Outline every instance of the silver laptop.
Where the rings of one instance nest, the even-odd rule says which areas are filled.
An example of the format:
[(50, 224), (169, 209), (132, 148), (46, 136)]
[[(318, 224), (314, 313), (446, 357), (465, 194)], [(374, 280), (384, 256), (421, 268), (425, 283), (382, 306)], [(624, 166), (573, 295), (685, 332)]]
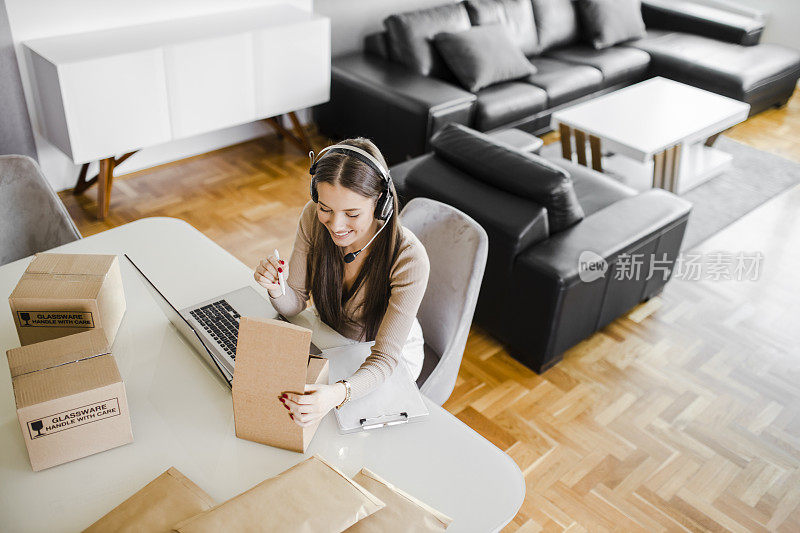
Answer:
[[(132, 264), (143, 280), (145, 285), (168, 319), (183, 337), (225, 382), (232, 387), (239, 322), (240, 316), (274, 318), (288, 322), (285, 317), (279, 315), (275, 317), (273, 308), (251, 287), (247, 286), (183, 309), (178, 311), (126, 253), (125, 258)], [(318, 355), (322, 352), (311, 342), (309, 354)]]

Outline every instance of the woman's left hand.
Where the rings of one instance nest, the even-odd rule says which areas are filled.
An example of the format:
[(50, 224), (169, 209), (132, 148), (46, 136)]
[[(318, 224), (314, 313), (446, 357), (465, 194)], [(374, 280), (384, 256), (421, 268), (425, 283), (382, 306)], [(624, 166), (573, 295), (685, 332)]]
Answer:
[(281, 395), (280, 399), (288, 409), (287, 416), (291, 416), (296, 424), (302, 427), (306, 427), (316, 422), (344, 400), (346, 390), (340, 382), (332, 385), (320, 384), (306, 384), (305, 389), (305, 394), (300, 394), (285, 392)]

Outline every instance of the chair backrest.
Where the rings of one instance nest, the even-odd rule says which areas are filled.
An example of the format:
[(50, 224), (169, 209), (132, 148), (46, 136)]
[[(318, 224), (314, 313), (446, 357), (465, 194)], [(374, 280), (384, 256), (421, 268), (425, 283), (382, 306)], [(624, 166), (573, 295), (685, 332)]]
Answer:
[(0, 155), (0, 265), (80, 239), (81, 236), (63, 204), (44, 177), (38, 164), (28, 156), (18, 155)]
[(427, 289), (418, 313), (418, 319), (422, 328), (426, 347), (423, 373), (418, 381), (421, 391), (433, 401), (442, 405), (452, 393), (461, 363), (475, 308), (484, 272), (488, 253), (488, 237), (484, 229), (469, 216), (449, 205), (426, 198), (416, 198), (407, 203), (401, 214), (401, 223), (417, 236), (425, 247), (429, 258), (430, 272)]

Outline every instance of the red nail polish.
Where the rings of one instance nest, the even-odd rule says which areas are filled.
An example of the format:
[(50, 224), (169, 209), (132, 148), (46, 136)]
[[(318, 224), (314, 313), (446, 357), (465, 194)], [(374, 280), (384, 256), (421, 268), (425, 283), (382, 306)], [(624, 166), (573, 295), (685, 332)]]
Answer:
[(284, 405), (287, 409), (288, 411), (290, 409), (289, 406), (284, 403)]
[(290, 416), (292, 420), (294, 419), (293, 414), (290, 413)]
[(285, 264), (283, 260), (280, 260), (280, 264)]

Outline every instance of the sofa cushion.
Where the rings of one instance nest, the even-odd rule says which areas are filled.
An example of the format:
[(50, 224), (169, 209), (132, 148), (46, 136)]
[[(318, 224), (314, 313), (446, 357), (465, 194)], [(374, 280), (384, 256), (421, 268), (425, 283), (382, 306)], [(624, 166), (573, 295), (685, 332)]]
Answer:
[(374, 55), (383, 59), (389, 60), (390, 58), (389, 49), (387, 39), (387, 34), (384, 30), (379, 32), (371, 33), (364, 37), (364, 53)]
[(535, 68), (512, 41), (504, 27), (499, 24), (484, 26), (478, 26), (462, 32), (455, 33), (443, 32), (436, 35), (434, 41), (436, 48), (456, 78), (464, 88), (472, 92), (499, 83), (523, 78), (535, 72)]
[(603, 79), (602, 87), (606, 87), (624, 82), (631, 83), (641, 80), (647, 71), (650, 60), (650, 55), (643, 51), (628, 47), (614, 47), (598, 50), (585, 45), (575, 45), (564, 48), (548, 51), (546, 55), (566, 62), (590, 66), (598, 69), (602, 73)]
[(465, 6), (461, 4), (449, 4), (431, 8), (391, 15), (384, 20), (384, 25), (387, 31), (390, 59), (405, 65), (417, 73), (447, 79), (452, 77), (433, 46), (431, 39), (440, 32), (454, 32), (468, 30), (471, 26)]
[(530, 0), (467, 0), (465, 4), (472, 24), (476, 26), (496, 24), (501, 24), (507, 29), (513, 40), (525, 55), (537, 53), (538, 49), (538, 39), (533, 14), (533, 8)]
[(537, 69), (536, 73), (525, 80), (545, 90), (548, 97), (548, 107), (553, 107), (591, 93), (601, 89), (603, 85), (603, 75), (597, 68), (566, 62), (551, 58), (541, 57), (528, 58)]
[(761, 100), (767, 100), (777, 92), (791, 92), (800, 74), (800, 52), (774, 44), (763, 44), (747, 46), (724, 42), (696, 35), (677, 32), (649, 31), (646, 38), (627, 43), (619, 46), (634, 47), (645, 51), (651, 56), (650, 69), (651, 74), (662, 76), (749, 103), (752, 107), (751, 114), (762, 108), (757, 107)]
[(533, 200), (546, 208), (551, 235), (567, 228), (583, 219), (584, 213), (577, 199), (569, 174), (563, 169), (539, 156), (518, 150), (498, 142), (483, 134), (459, 124), (449, 123), (431, 139), (431, 144), (437, 156), (479, 180), (505, 191)]
[[(405, 181), (406, 198), (427, 197), (450, 205), (464, 212), (477, 221), (488, 233), (491, 246), (500, 250), (509, 249), (514, 256), (529, 246), (543, 241), (549, 237), (547, 212), (545, 208), (534, 201), (499, 189), (476, 178), (440, 158), (433, 153), (420, 157), (418, 163), (411, 168)], [(495, 261), (502, 257), (494, 256)]]
[(645, 27), (642, 17), (641, 0), (577, 0), (578, 11), (582, 20), (586, 39), (590, 41), (594, 48), (600, 50), (630, 40), (645, 37)]
[(496, 128), (546, 109), (548, 102), (547, 93), (542, 89), (526, 82), (508, 82), (486, 88), (476, 93), (477, 98), (474, 122), (476, 128), (482, 131), (486, 131)]
[(580, 24), (574, 0), (532, 0), (533, 9), (539, 44), (539, 53), (555, 47), (576, 43), (580, 40)]

